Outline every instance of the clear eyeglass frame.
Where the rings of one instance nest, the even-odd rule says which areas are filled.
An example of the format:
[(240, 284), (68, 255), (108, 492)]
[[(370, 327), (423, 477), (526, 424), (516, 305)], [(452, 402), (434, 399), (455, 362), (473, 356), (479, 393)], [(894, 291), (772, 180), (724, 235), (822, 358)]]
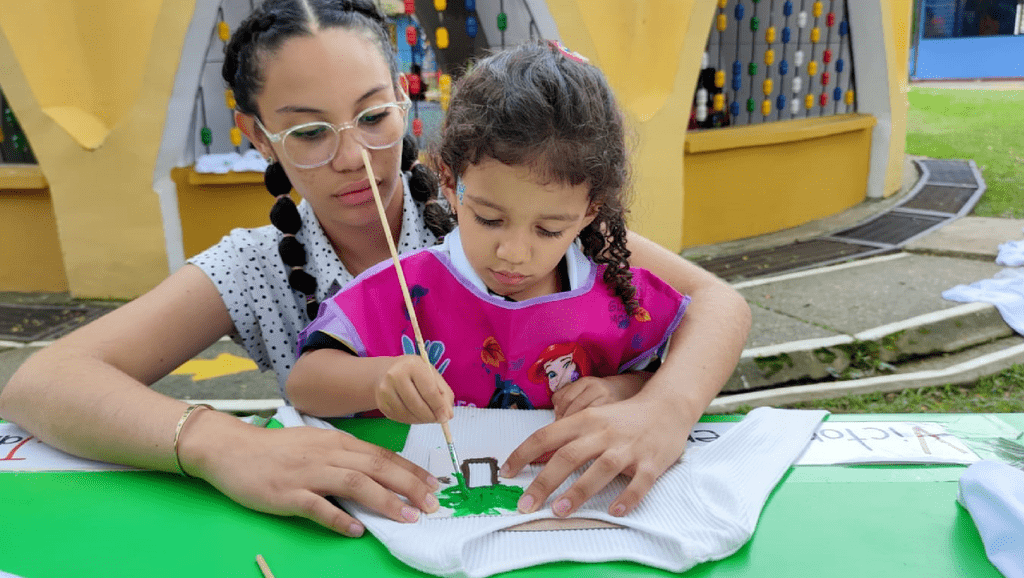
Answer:
[[(292, 133), (317, 127), (331, 128), (336, 138), (332, 154), (323, 160), (312, 164), (296, 162), (288, 153), (288, 147), (282, 145), (282, 150), (288, 161), (297, 167), (307, 169), (316, 168), (327, 164), (335, 158), (340, 147), (342, 131), (353, 129), (353, 137), (360, 145), (373, 150), (381, 150), (389, 148), (400, 142), (405, 134), (407, 123), (406, 115), (411, 107), (411, 101), (408, 99), (400, 101), (394, 101), (370, 107), (360, 112), (349, 122), (336, 125), (325, 121), (317, 121), (296, 125), (275, 133), (270, 133), (257, 116), (254, 116), (255, 123), (272, 143), (283, 143)], [(398, 108), (402, 117), (402, 129), (393, 141), (386, 144), (370, 144), (359, 130), (359, 120), (365, 117), (389, 108)]]

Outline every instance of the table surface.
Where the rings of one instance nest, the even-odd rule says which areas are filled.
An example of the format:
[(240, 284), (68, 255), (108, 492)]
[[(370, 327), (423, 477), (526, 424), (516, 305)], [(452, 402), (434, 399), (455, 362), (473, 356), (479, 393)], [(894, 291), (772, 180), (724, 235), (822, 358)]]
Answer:
[[(163, 473), (134, 471), (87, 473), (0, 473), (0, 570), (28, 578), (124, 576), (185, 577), (262, 576), (253, 559), (262, 553), (277, 578), (321, 576), (424, 576), (393, 558), (375, 538), (346, 539), (307, 521), (261, 514), (234, 503), (202, 481)], [(1001, 578), (989, 561), (970, 515), (956, 503), (957, 482), (964, 466), (802, 466), (790, 469), (768, 499), (752, 539), (735, 554), (723, 560), (701, 564), (682, 575), (688, 577), (828, 576), (832, 578), (905, 576)], [(502, 576), (678, 576), (661, 570), (626, 562), (593, 564), (557, 563), (519, 570)], [(382, 420), (353, 420), (344, 428), (363, 438), (399, 450), (408, 428)], [(948, 414), (832, 415), (829, 421), (925, 421), (955, 423), (965, 416)], [(1017, 429), (1024, 429), (1024, 414), (983, 414)], [(705, 421), (731, 419), (707, 415)]]

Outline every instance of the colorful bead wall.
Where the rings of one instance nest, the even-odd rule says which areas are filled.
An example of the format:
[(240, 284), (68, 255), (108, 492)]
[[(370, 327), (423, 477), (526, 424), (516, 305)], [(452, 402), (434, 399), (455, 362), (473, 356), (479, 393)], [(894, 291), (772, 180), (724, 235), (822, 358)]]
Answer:
[(715, 16), (711, 25), (694, 99), (690, 122), (690, 129), (745, 125), (856, 112), (855, 74), (851, 48), (852, 31), (849, 24), (847, 0), (716, 0)]
[(27, 139), (1, 90), (0, 92), (0, 164), (35, 164), (36, 160)]

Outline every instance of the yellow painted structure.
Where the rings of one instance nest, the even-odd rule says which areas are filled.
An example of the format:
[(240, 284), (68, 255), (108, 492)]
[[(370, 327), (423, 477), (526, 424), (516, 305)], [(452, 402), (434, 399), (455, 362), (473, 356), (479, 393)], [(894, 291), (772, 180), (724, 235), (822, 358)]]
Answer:
[[(68, 291), (78, 297), (133, 297), (151, 288), (169, 273), (169, 243), (180, 243), (187, 257), (215, 242), (232, 227), (265, 224), (271, 203), (257, 178), (196, 179), (189, 169), (175, 169), (170, 176), (177, 188), (181, 240), (165, 231), (159, 196), (154, 190), (157, 156), (182, 50), (197, 0), (94, 0), (87, 2), (72, 0), (0, 1), (0, 83), (39, 161), (37, 187), (0, 172), (0, 290)], [(670, 249), (759, 234), (838, 212), (863, 200), (872, 120), (859, 115), (800, 126), (792, 121), (767, 130), (766, 125), (714, 131), (716, 135), (685, 135), (704, 46), (718, 5), (706, 0), (548, 0), (548, 7), (563, 41), (605, 71), (635, 131), (633, 228)], [(900, 188), (905, 133), (907, 56), (912, 0), (880, 0), (891, 112), (884, 195)], [(807, 167), (820, 160), (822, 146), (828, 146), (832, 157), (839, 146), (848, 162), (842, 173), (820, 178)], [(734, 173), (771, 174), (771, 186), (763, 186), (753, 195), (739, 178), (709, 180), (726, 165)], [(765, 167), (781, 155), (788, 160), (781, 166)], [(857, 82), (877, 71), (860, 69)]]

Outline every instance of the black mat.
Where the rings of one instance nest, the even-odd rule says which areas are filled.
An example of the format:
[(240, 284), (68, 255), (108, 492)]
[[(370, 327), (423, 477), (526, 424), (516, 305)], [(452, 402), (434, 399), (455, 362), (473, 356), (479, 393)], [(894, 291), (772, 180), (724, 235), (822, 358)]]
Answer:
[(56, 339), (91, 321), (110, 311), (110, 307), (71, 305), (36, 305), (0, 304), (0, 340), (27, 342)]

